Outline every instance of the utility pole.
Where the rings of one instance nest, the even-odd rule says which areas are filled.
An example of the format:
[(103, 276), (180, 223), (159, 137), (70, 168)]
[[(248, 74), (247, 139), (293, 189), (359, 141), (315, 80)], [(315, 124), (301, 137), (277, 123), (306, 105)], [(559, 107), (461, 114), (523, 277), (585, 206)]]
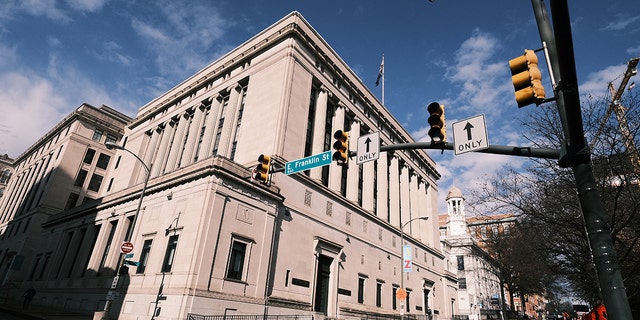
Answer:
[(542, 0), (532, 0), (533, 7), (542, 42), (547, 44), (549, 48), (550, 63), (555, 77), (560, 80), (554, 90), (558, 95), (557, 106), (563, 128), (564, 136), (563, 154), (559, 162), (561, 167), (571, 167), (573, 171), (584, 220), (601, 291), (608, 315), (608, 319), (621, 320), (633, 319), (621, 274), (617, 256), (611, 236), (611, 231), (606, 219), (606, 215), (600, 198), (590, 162), (591, 153), (585, 139), (581, 111), (568, 6), (566, 0), (551, 0), (551, 6), (553, 25), (553, 32), (546, 14), (546, 10)]

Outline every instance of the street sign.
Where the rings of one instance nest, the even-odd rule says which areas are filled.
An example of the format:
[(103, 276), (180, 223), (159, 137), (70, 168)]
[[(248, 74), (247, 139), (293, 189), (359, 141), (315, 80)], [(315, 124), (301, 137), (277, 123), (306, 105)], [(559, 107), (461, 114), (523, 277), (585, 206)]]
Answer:
[(411, 245), (407, 244), (403, 246), (403, 272), (411, 272), (412, 270), (412, 250)]
[(454, 143), (454, 151), (455, 155), (473, 151), (481, 150), (489, 148), (488, 137), (484, 115), (479, 115), (452, 124)]
[(357, 149), (356, 164), (361, 164), (366, 162), (373, 161), (379, 159), (380, 149), (380, 139), (379, 132), (376, 132), (359, 137), (357, 141)]
[(401, 301), (403, 301), (405, 300), (407, 296), (407, 292), (402, 288), (399, 288), (396, 293), (396, 298)]
[(133, 258), (134, 256), (134, 254), (133, 253), (130, 253), (126, 254), (124, 258), (127, 259)]
[(332, 151), (327, 151), (322, 153), (314, 155), (304, 158), (288, 162), (285, 165), (285, 174), (288, 175), (302, 171), (308, 170), (313, 168), (327, 165), (331, 164)]
[(139, 266), (139, 262), (137, 261), (124, 260), (123, 263), (126, 265)]
[(131, 242), (123, 242), (121, 246), (121, 252), (124, 253), (131, 253), (129, 252), (133, 251), (134, 246), (133, 245)]

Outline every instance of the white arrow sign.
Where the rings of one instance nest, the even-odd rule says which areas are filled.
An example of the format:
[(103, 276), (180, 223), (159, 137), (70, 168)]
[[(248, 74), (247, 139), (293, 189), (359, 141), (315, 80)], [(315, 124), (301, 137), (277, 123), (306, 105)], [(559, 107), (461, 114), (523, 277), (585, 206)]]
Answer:
[(452, 124), (454, 143), (454, 151), (456, 155), (472, 151), (487, 149), (489, 148), (488, 136), (487, 133), (485, 119), (484, 115), (479, 115)]
[(359, 137), (357, 141), (357, 147), (356, 164), (361, 164), (366, 162), (373, 161), (379, 159), (380, 151), (380, 141), (379, 132), (375, 132), (370, 134)]

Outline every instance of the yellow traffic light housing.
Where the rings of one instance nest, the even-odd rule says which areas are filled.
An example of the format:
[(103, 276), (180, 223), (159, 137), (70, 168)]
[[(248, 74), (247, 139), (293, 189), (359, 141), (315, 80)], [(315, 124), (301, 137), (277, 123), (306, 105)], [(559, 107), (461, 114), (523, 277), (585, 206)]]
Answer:
[(336, 151), (333, 155), (332, 159), (338, 163), (336, 164), (343, 166), (348, 165), (349, 155), (349, 132), (345, 132), (341, 130), (339, 130), (334, 133), (334, 137), (336, 140), (333, 145), (333, 147)]
[(515, 91), (515, 97), (519, 107), (523, 107), (534, 103), (538, 105), (544, 101), (545, 97), (545, 91), (541, 79), (542, 78), (540, 69), (538, 67), (538, 59), (534, 51), (526, 49), (524, 55), (522, 55), (509, 61), (509, 65), (512, 75), (512, 80)]
[(261, 181), (264, 183), (268, 183), (270, 179), (270, 173), (271, 161), (270, 156), (262, 154), (261, 154), (258, 159), (258, 163), (259, 162), (254, 171), (254, 179)]
[(442, 143), (446, 141), (446, 127), (445, 120), (444, 105), (442, 105), (437, 102), (433, 102), (427, 106), (427, 110), (430, 115), (428, 121), (430, 128), (428, 134), (431, 138), (432, 142)]

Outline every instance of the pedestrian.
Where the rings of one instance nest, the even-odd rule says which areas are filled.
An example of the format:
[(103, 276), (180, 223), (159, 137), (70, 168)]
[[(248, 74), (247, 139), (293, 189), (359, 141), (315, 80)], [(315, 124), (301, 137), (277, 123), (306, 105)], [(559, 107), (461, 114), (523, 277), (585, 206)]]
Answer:
[(24, 300), (22, 309), (27, 309), (30, 303), (36, 294), (36, 290), (32, 287), (25, 291), (24, 295), (23, 293)]

